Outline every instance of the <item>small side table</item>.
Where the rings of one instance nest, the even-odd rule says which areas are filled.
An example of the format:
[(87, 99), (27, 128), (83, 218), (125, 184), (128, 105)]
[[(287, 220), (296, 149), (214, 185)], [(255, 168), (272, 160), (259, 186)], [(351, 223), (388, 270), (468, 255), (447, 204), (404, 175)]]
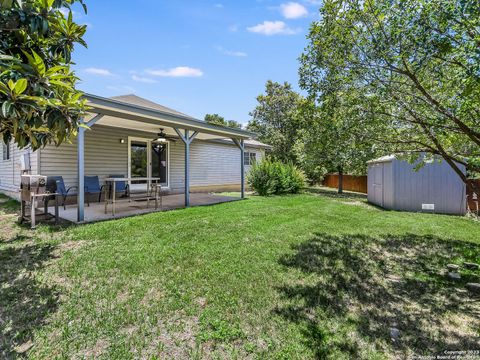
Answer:
[(58, 224), (59, 220), (59, 215), (58, 198), (60, 194), (56, 193), (43, 193), (39, 194), (32, 192), (30, 194), (30, 216), (26, 216), (26, 201), (21, 201), (21, 210), (20, 223), (30, 218), (31, 225), (31, 229), (36, 229), (36, 205), (38, 200), (43, 200), (44, 204), (44, 213), (39, 215), (43, 215), (46, 219), (49, 216), (48, 211), (47, 202), (45, 201), (47, 197), (54, 197), (55, 201), (55, 224)]

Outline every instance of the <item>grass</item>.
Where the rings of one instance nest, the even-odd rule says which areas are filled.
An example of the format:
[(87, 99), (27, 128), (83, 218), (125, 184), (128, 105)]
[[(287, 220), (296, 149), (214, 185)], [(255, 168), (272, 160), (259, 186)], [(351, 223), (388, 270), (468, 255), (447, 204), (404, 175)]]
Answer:
[[(446, 264), (461, 264), (465, 261), (480, 263), (480, 224), (474, 220), (449, 216), (383, 211), (367, 204), (362, 196), (349, 194), (339, 197), (329, 192), (318, 191), (314, 194), (264, 198), (252, 196), (245, 201), (152, 214), (82, 226), (60, 227), (42, 226), (35, 232), (15, 223), (17, 204), (0, 197), (0, 358), (13, 358), (19, 355), (31, 358), (278, 358), (373, 359), (396, 358), (437, 353), (447, 350), (477, 350), (480, 342), (480, 305), (478, 299), (464, 289), (466, 282), (479, 281), (480, 271), (460, 269), (462, 280), (452, 281), (446, 275)], [(392, 338), (393, 328), (400, 330), (400, 336)]]

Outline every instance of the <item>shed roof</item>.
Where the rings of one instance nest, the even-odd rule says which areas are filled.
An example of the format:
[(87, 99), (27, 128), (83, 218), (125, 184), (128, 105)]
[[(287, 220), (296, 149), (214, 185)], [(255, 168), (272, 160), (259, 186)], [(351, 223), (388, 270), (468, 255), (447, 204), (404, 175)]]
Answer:
[(388, 162), (392, 161), (396, 159), (396, 156), (394, 155), (386, 155), (388, 156), (379, 157), (379, 158), (368, 161), (367, 160), (367, 164), (379, 163)]

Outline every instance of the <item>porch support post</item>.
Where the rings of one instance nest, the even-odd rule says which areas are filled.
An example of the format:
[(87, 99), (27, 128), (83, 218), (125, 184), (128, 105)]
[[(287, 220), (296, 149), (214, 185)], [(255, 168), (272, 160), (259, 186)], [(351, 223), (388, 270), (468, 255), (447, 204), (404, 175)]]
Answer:
[(241, 156), (240, 157), (241, 165), (240, 163), (241, 173), (241, 198), (244, 199), (245, 197), (245, 167), (244, 163), (245, 155), (245, 151), (244, 140), (240, 140), (232, 138), (233, 142), (239, 147)]
[(189, 131), (185, 129), (185, 138), (188, 139), (184, 142), (185, 148), (185, 179), (184, 183), (185, 189), (184, 188), (185, 202), (185, 207), (189, 207), (190, 205), (190, 195), (189, 197), (190, 189), (190, 155), (189, 157), (190, 151), (190, 142), (188, 141), (189, 135)]
[[(85, 200), (84, 181), (85, 170), (84, 169), (84, 140), (85, 128), (82, 126), (80, 126), (78, 130), (77, 141), (77, 178), (78, 176), (77, 183), (78, 188), (77, 202), (77, 222), (84, 222), (84, 204)], [(84, 124), (84, 120), (82, 118), (80, 121), (80, 125)]]
[(185, 189), (185, 207), (189, 207), (190, 205), (190, 149), (190, 145), (193, 140), (197, 135), (199, 131), (195, 131), (190, 137), (189, 133), (189, 129), (185, 129), (183, 135), (181, 129), (174, 128), (174, 129), (179, 137), (184, 143), (185, 147), (185, 183), (184, 181)]

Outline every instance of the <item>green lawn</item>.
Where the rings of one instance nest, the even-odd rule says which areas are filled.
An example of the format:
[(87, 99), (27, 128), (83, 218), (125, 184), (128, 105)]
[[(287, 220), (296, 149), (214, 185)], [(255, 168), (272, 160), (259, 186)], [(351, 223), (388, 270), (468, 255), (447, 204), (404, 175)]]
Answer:
[[(300, 359), (309, 358), (349, 359), (356, 358), (401, 358), (413, 354), (429, 354), (450, 349), (480, 349), (480, 300), (464, 289), (467, 282), (479, 281), (480, 271), (460, 269), (462, 280), (454, 281), (444, 275), (448, 263), (462, 264), (466, 261), (480, 263), (480, 222), (470, 219), (447, 216), (383, 211), (368, 205), (360, 198), (322, 193), (266, 198), (252, 197), (245, 201), (159, 213), (89, 225), (57, 228), (42, 225), (35, 233), (14, 223), (17, 204), (0, 199), (0, 358), (22, 355), (32, 358), (270, 358)], [(391, 328), (400, 329), (400, 335), (392, 341)]]

